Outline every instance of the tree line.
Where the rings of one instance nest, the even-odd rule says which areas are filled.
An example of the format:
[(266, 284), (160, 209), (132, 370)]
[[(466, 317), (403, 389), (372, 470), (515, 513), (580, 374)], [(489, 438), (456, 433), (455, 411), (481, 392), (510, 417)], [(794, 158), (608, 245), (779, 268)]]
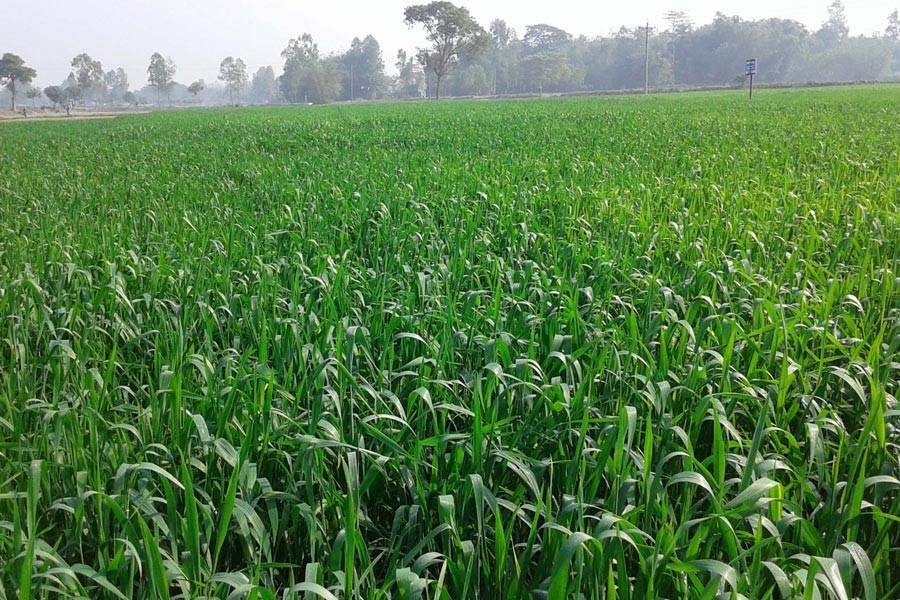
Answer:
[(655, 87), (742, 85), (744, 59), (758, 58), (758, 82), (768, 83), (900, 80), (900, 19), (896, 10), (888, 15), (883, 35), (850, 36), (842, 0), (834, 0), (828, 7), (828, 19), (814, 32), (797, 21), (775, 18), (751, 21), (718, 12), (712, 22), (697, 26), (684, 11), (670, 11), (665, 15), (668, 26), (660, 29), (647, 26), (623, 27), (610, 36), (577, 36), (547, 23), (529, 24), (521, 34), (499, 18), (483, 28), (464, 7), (440, 0), (406, 7), (403, 15), (406, 26), (422, 30), (428, 43), (411, 55), (402, 49), (396, 53), (395, 75), (387, 75), (381, 46), (373, 36), (355, 37), (346, 52), (323, 54), (309, 32), (290, 40), (282, 53), (283, 65), (279, 76), (271, 65), (259, 68), (251, 78), (242, 58), (229, 56), (221, 60), (217, 86), (208, 86), (202, 78), (187, 85), (176, 82), (177, 67), (172, 59), (156, 52), (150, 57), (145, 87), (132, 92), (124, 69), (104, 70), (102, 64), (85, 53), (71, 59), (72, 71), (62, 83), (41, 89), (30, 86), (37, 74), (21, 57), (7, 52), (0, 59), (0, 83), (10, 92), (13, 111), (20, 92), (33, 103), (43, 96), (53, 104), (164, 104), (213, 103), (320, 103), (387, 98), (420, 98), (638, 89), (646, 84)]

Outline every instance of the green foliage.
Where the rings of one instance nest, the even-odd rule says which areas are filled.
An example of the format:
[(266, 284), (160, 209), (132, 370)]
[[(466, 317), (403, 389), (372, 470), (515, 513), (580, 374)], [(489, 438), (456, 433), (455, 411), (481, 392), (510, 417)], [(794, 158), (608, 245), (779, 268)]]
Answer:
[(230, 56), (221, 61), (218, 79), (224, 83), (229, 92), (230, 104), (234, 106), (234, 98), (235, 94), (240, 94), (247, 85), (249, 79), (244, 61), (240, 58), (235, 59)]
[(299, 38), (290, 40), (289, 45), (281, 54), (285, 60), (284, 71), (280, 79), (281, 90), (287, 102), (326, 103), (336, 100), (341, 90), (341, 74), (337, 59), (330, 57), (324, 59), (320, 57), (318, 47), (310, 34), (304, 33)]
[(893, 598), (900, 592), (900, 441), (897, 399), (900, 338), (900, 161), (900, 102), (893, 86), (761, 93), (750, 105), (742, 94), (536, 101), (434, 103), (169, 112), (92, 122), (16, 123), (0, 127), (0, 145), (17, 149), (0, 163), (0, 560), (2, 597), (179, 598)]
[(462, 55), (468, 54), (479, 55), (489, 44), (489, 36), (474, 19), (468, 9), (443, 0), (435, 0), (427, 4), (407, 6), (404, 11), (404, 22), (408, 27), (418, 26), (422, 27), (430, 46), (420, 50), (419, 61), (425, 69), (433, 73), (435, 78), (435, 98), (440, 99), (441, 83)]
[(147, 71), (149, 84), (155, 88), (157, 96), (157, 104), (160, 104), (161, 93), (169, 94), (174, 83), (174, 76), (176, 72), (176, 66), (171, 58), (164, 57), (159, 53), (153, 53)]
[(4, 53), (0, 59), (0, 84), (11, 92), (11, 106), (13, 111), (16, 111), (16, 104), (17, 84), (28, 85), (36, 76), (36, 72), (33, 68), (26, 66), (24, 61), (20, 56), (10, 53)]
[(79, 91), (79, 97), (86, 99), (91, 98), (97, 93), (103, 93), (105, 88), (104, 81), (104, 73), (101, 62), (93, 59), (87, 53), (81, 53), (72, 59), (71, 63)]

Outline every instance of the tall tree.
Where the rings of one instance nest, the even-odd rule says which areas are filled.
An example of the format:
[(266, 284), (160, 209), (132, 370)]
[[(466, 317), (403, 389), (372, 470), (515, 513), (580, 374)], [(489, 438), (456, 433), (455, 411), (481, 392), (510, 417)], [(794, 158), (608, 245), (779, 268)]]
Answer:
[(340, 67), (336, 59), (321, 59), (317, 45), (310, 34), (305, 33), (296, 39), (291, 39), (281, 56), (285, 59), (284, 71), (280, 79), (280, 85), (285, 98), (290, 102), (328, 103), (334, 100), (340, 92), (341, 82)]
[(896, 8), (888, 17), (888, 24), (885, 30), (885, 36), (894, 40), (900, 40), (900, 16)]
[(408, 6), (404, 12), (404, 21), (408, 27), (419, 25), (425, 29), (426, 38), (432, 46), (420, 51), (419, 58), (424, 67), (434, 74), (436, 82), (435, 95), (436, 99), (440, 98), (441, 81), (449, 72), (462, 52), (475, 51), (487, 45), (487, 34), (464, 7), (458, 7), (449, 2), (437, 0), (428, 4)]
[(395, 64), (398, 74), (396, 80), (396, 84), (395, 93), (397, 97), (404, 98), (420, 98), (422, 95), (422, 90), (424, 83), (424, 75), (419, 64), (413, 57), (409, 57), (404, 49), (399, 49), (397, 55), (397, 60)]
[(11, 106), (14, 113), (16, 110), (16, 102), (17, 84), (28, 85), (36, 76), (36, 71), (32, 68), (26, 66), (23, 59), (19, 56), (11, 53), (5, 53), (0, 59), (0, 83), (10, 91), (11, 95)]
[(121, 67), (114, 70), (107, 71), (104, 77), (104, 82), (111, 99), (116, 102), (124, 100), (124, 94), (129, 90), (129, 83), (127, 74)]
[(157, 97), (157, 105), (160, 105), (160, 96), (163, 91), (168, 95), (174, 82), (174, 75), (176, 71), (176, 67), (171, 58), (164, 57), (159, 53), (154, 53), (151, 57), (147, 71), (149, 84), (156, 89)]
[(344, 70), (344, 79), (345, 99), (351, 100), (360, 98), (369, 99), (374, 99), (382, 85), (384, 77), (384, 65), (380, 45), (372, 35), (367, 35), (364, 39), (354, 38), (349, 49), (342, 57), (342, 62)]
[(683, 38), (693, 29), (693, 23), (686, 13), (683, 11), (674, 10), (666, 12), (665, 17), (670, 24), (672, 63), (672, 82), (678, 84), (678, 72), (677, 68), (678, 60), (678, 46)]
[(248, 77), (245, 64), (243, 60), (239, 58), (235, 59), (230, 56), (222, 60), (220, 64), (220, 70), (218, 78), (224, 82), (229, 92), (230, 100), (230, 104), (234, 105), (234, 98), (235, 92), (239, 94), (246, 86), (248, 82)]
[(491, 87), (491, 94), (497, 94), (501, 90), (505, 93), (509, 93), (512, 82), (512, 73), (517, 60), (518, 48), (521, 44), (517, 37), (516, 31), (512, 28), (502, 19), (495, 19), (489, 26), (490, 43), (489, 56)]
[(826, 48), (833, 48), (849, 36), (849, 28), (847, 22), (844, 4), (841, 0), (833, 0), (828, 6), (828, 17), (817, 34), (820, 40), (823, 41)]
[(86, 53), (82, 53), (73, 58), (71, 62), (80, 91), (80, 95), (84, 103), (90, 98), (94, 97), (95, 93), (102, 91), (104, 79), (104, 75), (102, 64), (98, 61), (93, 59)]
[(253, 76), (251, 86), (251, 92), (256, 102), (269, 103), (275, 99), (277, 90), (276, 80), (273, 68), (270, 66), (265, 66), (259, 68)]

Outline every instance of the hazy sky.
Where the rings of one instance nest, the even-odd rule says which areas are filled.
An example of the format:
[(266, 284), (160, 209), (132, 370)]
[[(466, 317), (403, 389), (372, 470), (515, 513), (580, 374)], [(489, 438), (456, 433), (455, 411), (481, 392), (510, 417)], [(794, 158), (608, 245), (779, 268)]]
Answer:
[[(230, 55), (243, 58), (252, 74), (259, 66), (271, 64), (280, 73), (280, 53), (290, 39), (308, 31), (314, 36), (323, 54), (346, 49), (354, 36), (374, 35), (381, 44), (386, 65), (391, 72), (398, 47), (410, 50), (423, 42), (421, 32), (407, 29), (402, 20), (404, 6), (427, 0), (321, 0), (25, 0), (0, 0), (0, 12), (21, 24), (16, 27), (4, 27), (0, 39), (0, 52), (16, 52), (38, 71), (37, 85), (57, 84), (68, 74), (72, 57), (84, 51), (103, 63), (104, 69), (125, 67), (133, 89), (146, 84), (146, 68), (151, 54), (156, 51), (172, 57), (178, 68), (175, 79), (186, 84), (200, 77), (215, 82), (221, 58)], [(663, 13), (673, 9), (685, 11), (699, 24), (711, 21), (717, 11), (753, 19), (777, 16), (799, 20), (814, 31), (826, 19), (829, 0), (755, 0), (746, 2), (702, 0), (634, 0), (626, 1), (580, 0), (460, 0), (485, 27), (498, 16), (523, 33), (526, 25), (545, 22), (579, 35), (607, 34), (623, 25), (635, 26), (649, 19), (652, 25), (664, 26)], [(888, 15), (900, 4), (900, 0), (844, 0), (852, 35), (884, 31)]]

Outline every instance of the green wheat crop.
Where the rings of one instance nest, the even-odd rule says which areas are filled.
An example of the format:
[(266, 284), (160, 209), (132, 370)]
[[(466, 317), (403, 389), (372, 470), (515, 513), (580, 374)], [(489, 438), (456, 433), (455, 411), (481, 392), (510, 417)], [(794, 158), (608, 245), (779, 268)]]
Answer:
[(900, 88), (882, 87), (761, 93), (752, 101), (732, 93), (656, 97), (187, 111), (78, 123), (19, 123), (0, 126), (0, 598), (332, 598), (877, 599), (900, 597), (900, 421), (897, 403), (900, 336)]

